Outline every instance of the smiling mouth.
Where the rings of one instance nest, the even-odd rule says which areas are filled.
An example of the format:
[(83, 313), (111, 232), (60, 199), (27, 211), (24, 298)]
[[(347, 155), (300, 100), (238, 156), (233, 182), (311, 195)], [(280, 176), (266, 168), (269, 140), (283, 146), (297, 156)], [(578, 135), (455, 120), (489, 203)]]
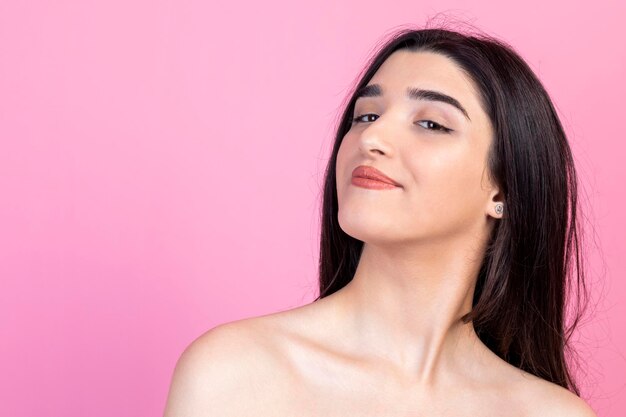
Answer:
[(351, 183), (356, 186), (369, 189), (381, 190), (390, 189), (402, 188), (401, 184), (397, 183), (395, 180), (388, 176), (383, 172), (373, 166), (367, 165), (358, 165), (352, 172), (352, 176)]
[(390, 183), (381, 181), (376, 179), (361, 177), (352, 177), (351, 183), (356, 186), (369, 189), (381, 190), (388, 189), (395, 189), (400, 187)]

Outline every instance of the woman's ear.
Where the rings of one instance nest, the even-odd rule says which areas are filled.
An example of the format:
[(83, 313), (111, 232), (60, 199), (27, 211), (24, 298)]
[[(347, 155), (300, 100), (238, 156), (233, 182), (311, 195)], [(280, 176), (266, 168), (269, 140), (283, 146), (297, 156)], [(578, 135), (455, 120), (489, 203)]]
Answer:
[(502, 219), (504, 211), (506, 207), (503, 196), (497, 187), (495, 186), (491, 192), (489, 202), (486, 211), (487, 211), (487, 215), (493, 217), (497, 219)]

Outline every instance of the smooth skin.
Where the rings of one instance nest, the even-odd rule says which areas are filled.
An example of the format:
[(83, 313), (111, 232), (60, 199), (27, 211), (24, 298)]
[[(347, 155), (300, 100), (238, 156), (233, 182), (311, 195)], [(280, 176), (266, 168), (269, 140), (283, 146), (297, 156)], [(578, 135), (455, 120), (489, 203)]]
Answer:
[[(496, 201), (505, 203), (497, 187), (489, 180), (486, 157), (494, 133), (472, 82), (451, 59), (432, 52), (400, 51), (393, 52), (369, 82), (381, 86), (382, 96), (357, 99), (354, 116), (365, 115), (352, 124), (339, 149), (336, 170), (340, 228), (365, 244), (354, 279), (341, 290), (316, 302), (290, 310), (223, 324), (210, 330), (189, 345), (176, 364), (164, 417), (251, 416), (367, 416), (490, 417), (541, 416), (598, 417), (584, 401), (564, 388), (525, 372), (503, 361), (480, 341), (471, 323), (463, 324), (459, 318), (470, 310), (478, 271), (490, 230), (502, 215), (495, 212)], [(351, 185), (351, 171), (359, 165), (372, 165), (402, 185), (390, 190), (370, 190)], [(405, 91), (409, 87), (434, 90), (456, 98), (467, 111), (467, 116), (448, 103), (407, 98)], [(453, 130), (447, 133), (440, 131), (440, 125)]]

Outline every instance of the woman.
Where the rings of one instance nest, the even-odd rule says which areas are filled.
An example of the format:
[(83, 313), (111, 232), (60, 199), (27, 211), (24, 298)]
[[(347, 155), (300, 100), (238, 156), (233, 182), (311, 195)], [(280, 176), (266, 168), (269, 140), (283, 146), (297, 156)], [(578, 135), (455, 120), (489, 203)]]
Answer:
[[(325, 178), (320, 257), (320, 295), (313, 303), (291, 310), (224, 324), (207, 332), (188, 347), (176, 365), (165, 416), (205, 416), (596, 416), (582, 399), (564, 357), (572, 329), (563, 324), (570, 276), (582, 288), (576, 217), (576, 173), (566, 137), (547, 92), (522, 58), (503, 42), (481, 35), (467, 35), (444, 29), (400, 30), (369, 61), (343, 111)], [(576, 275), (570, 270), (574, 259)]]

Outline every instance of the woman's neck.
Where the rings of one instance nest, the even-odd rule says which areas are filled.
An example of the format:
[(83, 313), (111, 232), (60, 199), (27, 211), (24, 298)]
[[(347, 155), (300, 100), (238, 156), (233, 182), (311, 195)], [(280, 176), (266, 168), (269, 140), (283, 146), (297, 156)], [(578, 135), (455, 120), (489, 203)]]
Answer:
[(367, 357), (388, 362), (417, 383), (431, 384), (444, 373), (469, 371), (466, 366), (485, 348), (478, 338), (471, 323), (462, 324), (461, 317), (470, 311), (476, 278), (482, 258), (482, 247), (464, 241), (464, 245), (443, 244), (408, 250), (388, 249), (365, 244), (353, 281), (331, 296), (339, 312), (338, 316), (345, 336), (344, 342), (353, 344), (354, 349)]

